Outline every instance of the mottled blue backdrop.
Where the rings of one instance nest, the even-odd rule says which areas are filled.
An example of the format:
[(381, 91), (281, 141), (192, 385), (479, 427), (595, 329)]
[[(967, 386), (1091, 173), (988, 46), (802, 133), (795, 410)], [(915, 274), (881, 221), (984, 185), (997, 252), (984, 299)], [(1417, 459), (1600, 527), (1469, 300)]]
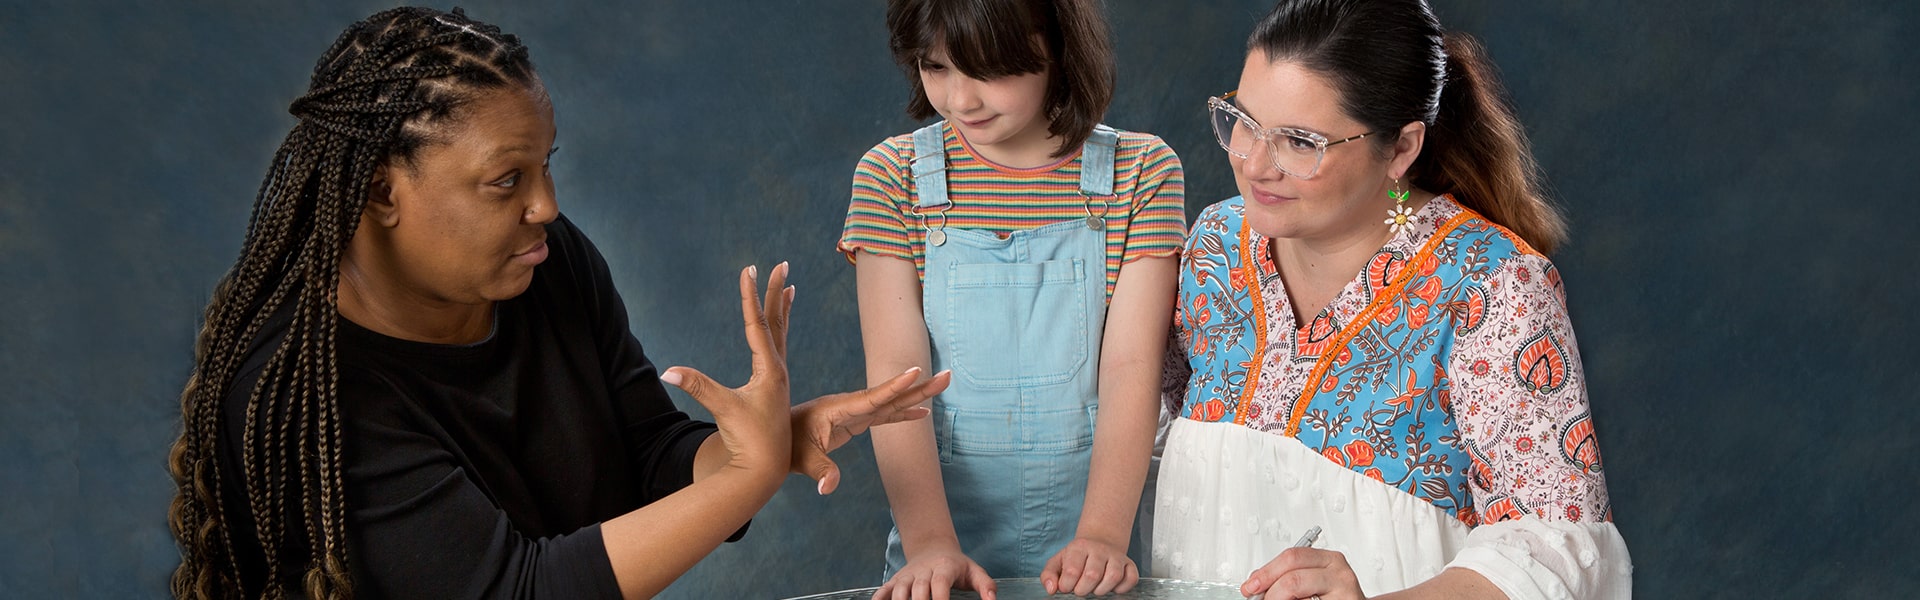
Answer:
[[(1920, 54), (1910, 44), (1920, 11), (1915, 2), (1436, 0), (1444, 23), (1482, 37), (1501, 69), (1555, 191), (1570, 215), (1575, 239), (1555, 257), (1566, 277), (1619, 524), (1635, 556), (1641, 597), (1911, 597), (1920, 592), (1916, 391), (1915, 175)], [(201, 309), (238, 249), (252, 198), (316, 58), (345, 26), (387, 2), (124, 2), (0, 1), (0, 407), (0, 597), (159, 598), (178, 556), (163, 523), (173, 487), (163, 468)], [(880, 0), (475, 2), (468, 12), (524, 36), (557, 105), (562, 150), (554, 162), (563, 208), (606, 253), (640, 337), (658, 363), (696, 365), (730, 382), (744, 378), (747, 354), (730, 300), (737, 267), (791, 260), (799, 291), (791, 361), (800, 398), (856, 386), (863, 380), (851, 268), (833, 251), (854, 162), (873, 142), (916, 125), (902, 115), (906, 88), (887, 55)], [(1232, 178), (1204, 123), (1203, 99), (1234, 86), (1245, 35), (1267, 1), (1108, 1), (1121, 72), (1109, 123), (1164, 136), (1186, 162), (1190, 212), (1232, 193)], [(763, 511), (746, 541), (723, 547), (669, 590), (670, 598), (776, 597), (875, 584), (888, 515), (864, 439), (841, 451), (847, 479), (838, 495), (821, 499), (798, 477)]]

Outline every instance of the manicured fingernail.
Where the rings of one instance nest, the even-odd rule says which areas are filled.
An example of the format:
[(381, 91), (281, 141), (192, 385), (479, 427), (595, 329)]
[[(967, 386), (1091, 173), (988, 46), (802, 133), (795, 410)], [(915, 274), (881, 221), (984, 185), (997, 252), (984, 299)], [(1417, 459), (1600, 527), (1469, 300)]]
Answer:
[(749, 265), (747, 269), (750, 279), (757, 279), (757, 265)]
[(818, 495), (823, 496), (827, 494), (826, 485), (826, 481), (824, 477), (817, 482), (816, 490)]
[(676, 371), (669, 370), (662, 373), (659, 377), (660, 380), (670, 385), (673, 385), (677, 387), (682, 383), (682, 376)]
[(920, 367), (914, 366), (903, 372), (903, 375), (908, 374), (914, 374), (920, 372)]

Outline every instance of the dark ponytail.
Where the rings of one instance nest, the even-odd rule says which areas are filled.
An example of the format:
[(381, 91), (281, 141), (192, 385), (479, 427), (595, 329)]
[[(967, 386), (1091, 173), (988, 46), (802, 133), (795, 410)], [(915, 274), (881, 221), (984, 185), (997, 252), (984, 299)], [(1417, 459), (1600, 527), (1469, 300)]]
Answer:
[(1505, 93), (1482, 46), (1468, 34), (1448, 31), (1442, 38), (1447, 58), (1447, 76), (1438, 107), (1438, 115), (1432, 123), (1422, 151), (1410, 171), (1413, 184), (1423, 189), (1454, 194), (1455, 199), (1508, 229), (1541, 252), (1551, 253), (1567, 236), (1565, 221), (1543, 194), (1538, 167), (1523, 128), (1505, 99)]
[(1429, 125), (1422, 151), (1408, 172), (1414, 186), (1438, 193), (1452, 194), (1456, 201), (1508, 229), (1540, 252), (1550, 252), (1566, 239), (1566, 223), (1545, 196), (1537, 165), (1523, 129), (1512, 110), (1483, 48), (1466, 33), (1444, 32), (1425, 0), (1284, 0), (1257, 24), (1248, 44), (1248, 52), (1263, 51), (1270, 60), (1289, 60), (1327, 78), (1341, 94), (1343, 112), (1369, 129), (1387, 133), (1369, 137), (1379, 149), (1390, 147), (1405, 124), (1418, 121)]

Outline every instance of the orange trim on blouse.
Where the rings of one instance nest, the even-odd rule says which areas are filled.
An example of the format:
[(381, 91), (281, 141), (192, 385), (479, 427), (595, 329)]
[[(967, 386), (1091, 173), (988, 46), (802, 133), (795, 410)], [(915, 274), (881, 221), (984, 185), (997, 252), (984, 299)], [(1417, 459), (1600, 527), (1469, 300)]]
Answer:
[(1437, 228), (1428, 241), (1421, 247), (1414, 260), (1409, 262), (1391, 284), (1354, 318), (1349, 321), (1350, 326), (1340, 331), (1322, 353), (1307, 380), (1300, 398), (1296, 401), (1284, 433), (1285, 437), (1297, 437), (1301, 421), (1312, 398), (1324, 384), (1322, 380), (1340, 354), (1337, 350), (1346, 346), (1382, 308), (1399, 297), (1408, 282), (1430, 261), (1436, 260), (1434, 249), (1449, 236), (1451, 232), (1465, 222), (1481, 216), (1462, 206), (1462, 211)]
[(1260, 376), (1268, 346), (1266, 305), (1262, 293), (1262, 282), (1257, 268), (1258, 264), (1252, 252), (1252, 232), (1247, 220), (1243, 218), (1240, 233), (1241, 268), (1246, 272), (1253, 311), (1253, 320), (1256, 332), (1256, 341), (1249, 362), (1248, 374), (1235, 409), (1234, 423), (1244, 427), (1247, 423), (1248, 413)]

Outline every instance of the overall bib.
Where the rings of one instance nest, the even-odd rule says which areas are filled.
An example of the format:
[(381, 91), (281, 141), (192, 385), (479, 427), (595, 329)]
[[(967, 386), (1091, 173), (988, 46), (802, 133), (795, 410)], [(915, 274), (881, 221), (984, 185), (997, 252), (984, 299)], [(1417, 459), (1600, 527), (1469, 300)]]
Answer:
[[(1047, 560), (1074, 539), (1087, 484), (1097, 406), (1101, 335), (1106, 311), (1106, 227), (1090, 203), (1107, 203), (1113, 194), (1115, 130), (1099, 125), (1083, 147), (1080, 190), (1089, 200), (1089, 218), (1050, 224), (1000, 237), (992, 232), (945, 228), (942, 213), (948, 206), (945, 147), (940, 122), (914, 133), (916, 203), (928, 226), (922, 308), (930, 336), (933, 371), (953, 370), (951, 385), (932, 402), (932, 418), (948, 507), (962, 550), (994, 577), (1037, 577)], [(906, 564), (897, 526), (889, 534), (884, 581)]]

